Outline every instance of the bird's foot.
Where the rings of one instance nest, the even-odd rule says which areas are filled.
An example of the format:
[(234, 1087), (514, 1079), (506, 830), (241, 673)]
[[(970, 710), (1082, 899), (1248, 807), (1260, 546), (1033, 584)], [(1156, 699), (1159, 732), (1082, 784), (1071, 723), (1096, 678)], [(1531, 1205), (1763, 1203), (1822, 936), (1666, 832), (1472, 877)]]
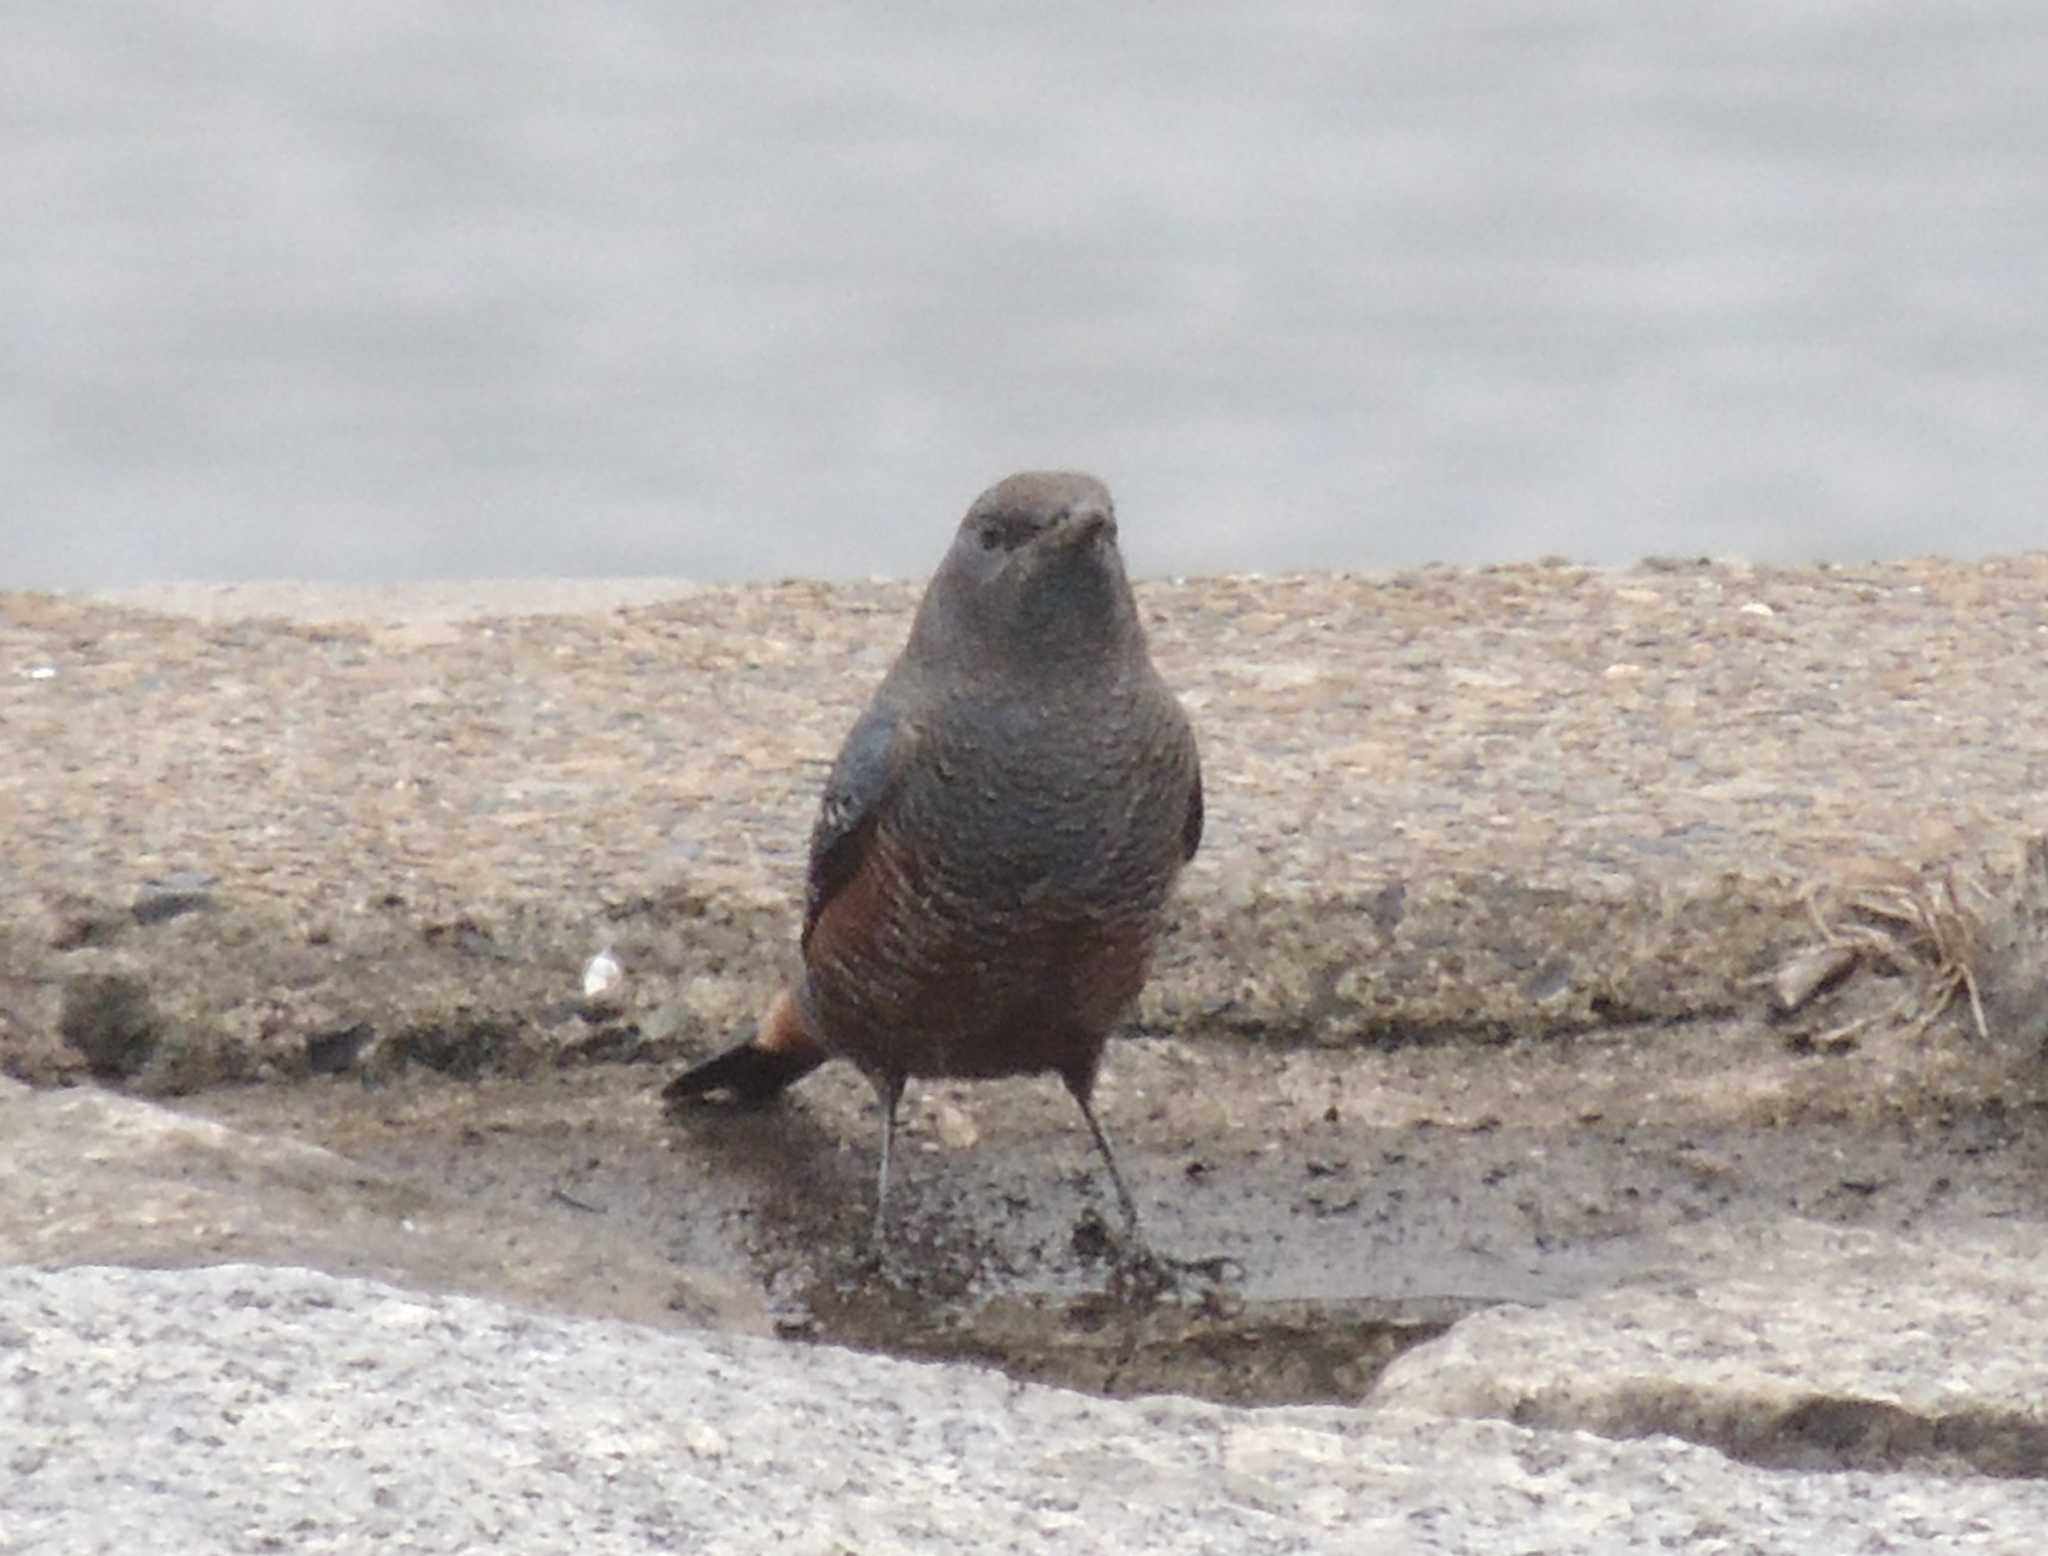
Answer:
[(1128, 1301), (1154, 1301), (1184, 1292), (1190, 1285), (1198, 1286), (1205, 1301), (1217, 1289), (1243, 1281), (1246, 1272), (1240, 1261), (1227, 1254), (1187, 1260), (1155, 1250), (1134, 1221), (1120, 1235), (1112, 1232), (1101, 1216), (1091, 1209), (1076, 1223), (1071, 1244), (1075, 1252), (1085, 1258), (1111, 1261), (1111, 1292)]

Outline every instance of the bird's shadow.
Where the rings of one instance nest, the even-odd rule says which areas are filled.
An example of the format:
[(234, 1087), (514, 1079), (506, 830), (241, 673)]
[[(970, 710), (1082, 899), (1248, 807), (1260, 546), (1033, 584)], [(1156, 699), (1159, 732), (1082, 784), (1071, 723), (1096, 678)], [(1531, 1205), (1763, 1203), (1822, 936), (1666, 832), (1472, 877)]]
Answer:
[(758, 1223), (816, 1231), (861, 1221), (864, 1211), (858, 1191), (864, 1184), (848, 1159), (850, 1147), (839, 1135), (821, 1125), (800, 1102), (779, 1096), (764, 1102), (747, 1103), (724, 1099), (667, 1100), (664, 1119), (713, 1159), (720, 1168), (745, 1182), (748, 1211)]

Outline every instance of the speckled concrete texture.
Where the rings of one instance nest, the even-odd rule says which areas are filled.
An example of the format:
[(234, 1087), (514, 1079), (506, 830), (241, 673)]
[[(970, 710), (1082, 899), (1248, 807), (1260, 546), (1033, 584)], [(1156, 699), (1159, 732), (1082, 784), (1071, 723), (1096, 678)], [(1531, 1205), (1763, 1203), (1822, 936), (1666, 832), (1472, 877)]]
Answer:
[(750, 1286), (700, 1265), (684, 1268), (659, 1240), (558, 1203), (524, 1204), (510, 1214), (475, 1203), (424, 1174), (373, 1164), (279, 1129), (247, 1130), (87, 1086), (43, 1093), (0, 1077), (0, 1264), (102, 1263), (169, 1267), (243, 1261), (300, 1263), (407, 1284), (498, 1294), (552, 1308), (653, 1322), (709, 1324), (759, 1333), (769, 1328), (762, 1303)]
[[(821, 767), (903, 637), (914, 586), (792, 584), (694, 590), (664, 602), (576, 615), (476, 617), (475, 602), (341, 603), (359, 619), (329, 619), (287, 591), (240, 600), (300, 616), (186, 617), (64, 597), (0, 595), (0, 709), (12, 758), (1, 773), (0, 1062), (47, 1080), (96, 1064), (92, 1014), (114, 990), (126, 1015), (104, 1063), (161, 1090), (359, 1062), (502, 1070), (586, 1054), (677, 1057), (709, 1047), (759, 1007), (786, 953)], [(1749, 1008), (1776, 958), (1811, 935), (1808, 888), (1879, 859), (1914, 869), (2005, 858), (2044, 823), (2048, 728), (2026, 716), (2048, 662), (2048, 556), (1811, 570), (1668, 563), (1623, 572), (1561, 566), (1153, 582), (1140, 586), (1160, 666), (1195, 715), (1209, 787), (1209, 838), (1183, 883), (1177, 925), (1139, 1014), (1147, 1027), (1329, 1043), (1408, 1040), (1451, 1031), (1526, 1034)], [(618, 1019), (594, 1023), (576, 1007), (582, 966), (608, 945), (625, 971)], [(50, 1043), (69, 989), (84, 1043)]]
[(704, 1334), (660, 1334), (612, 1323), (567, 1321), (470, 1298), (422, 1296), (302, 1271), (226, 1266), (180, 1274), (92, 1268), (0, 1271), (0, 1461), (10, 1476), (0, 1511), (0, 1548), (12, 1551), (425, 1552), (863, 1551), (1166, 1552), (1638, 1552), (1652, 1550), (2030, 1552), (2048, 1515), (2048, 1486), (1982, 1478), (1763, 1471), (1665, 1436), (1620, 1442), (1417, 1411), (1231, 1410), (1180, 1400), (1099, 1402), (982, 1373)]
[(1397, 1360), (1377, 1385), (1373, 1401), (1625, 1438), (1664, 1434), (1711, 1444), (1750, 1463), (1787, 1468), (1889, 1467), (1953, 1476), (2048, 1477), (2048, 1259), (2036, 1226), (1984, 1224), (1918, 1239), (1787, 1221), (1737, 1240), (1712, 1225), (1679, 1239), (1683, 1263), (1657, 1277), (1534, 1310), (1502, 1308), (1470, 1316), (1444, 1337)]

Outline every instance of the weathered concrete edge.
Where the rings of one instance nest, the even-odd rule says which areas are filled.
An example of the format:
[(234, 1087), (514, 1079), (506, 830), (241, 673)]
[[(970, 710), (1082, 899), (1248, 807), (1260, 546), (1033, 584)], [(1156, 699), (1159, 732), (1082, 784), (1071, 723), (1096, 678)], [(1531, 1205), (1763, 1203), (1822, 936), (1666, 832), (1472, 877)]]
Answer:
[[(0, 909), (0, 977), (11, 992), (0, 1018), (0, 1069), (45, 1084), (92, 1070), (157, 1091), (419, 1064), (461, 1075), (520, 1072), (538, 1065), (679, 1059), (727, 1040), (757, 1012), (788, 958), (794, 903), (724, 900), (680, 884), (652, 898), (577, 907), (521, 896), (482, 901), (452, 918), (425, 918), (399, 902), (316, 923), (286, 904), (196, 893), (174, 913), (136, 901), (71, 899)], [(1762, 875), (1585, 889), (1473, 874), (1449, 879), (1319, 889), (1281, 885), (1185, 895), (1136, 1019), (1138, 1029), (1232, 1036), (1255, 1042), (1383, 1045), (1461, 1037), (1498, 1040), (1763, 1008), (1762, 975), (1814, 933), (1796, 883)], [(588, 959), (609, 947), (625, 977), (602, 998), (584, 997)]]
[[(753, 1016), (786, 960), (798, 905), (781, 893), (675, 880), (634, 901), (495, 890), (450, 910), (371, 895), (340, 918), (224, 886), (134, 900), (80, 881), (17, 881), (15, 902), (0, 905), (0, 1069), (47, 1083), (97, 1068), (157, 1090), (416, 1062), (463, 1074), (605, 1059), (669, 1060), (721, 1043)], [(1559, 863), (1539, 880), (1504, 872), (1363, 880), (1349, 862), (1321, 877), (1298, 858), (1278, 879), (1253, 877), (1245, 860), (1190, 872), (1157, 973), (1136, 1015), (1139, 1029), (1228, 1035), (1261, 1042), (1343, 1045), (1542, 1036), (1616, 1024), (1767, 1011), (1770, 970), (1817, 936), (1800, 882), (1761, 863), (1755, 873), (1708, 874), (1677, 859), (1648, 863), (1638, 877)], [(2048, 940), (2048, 912), (2001, 899), (1989, 937), (2005, 949), (1982, 960), (1987, 996), (2021, 1012), (2047, 983), (2035, 947)], [(451, 601), (388, 590), (391, 619), (438, 619), (505, 607), (504, 585), (484, 584)], [(303, 620), (336, 612), (300, 586), (273, 586), (274, 599), (228, 590), (210, 608), (240, 618), (259, 606)], [(609, 944), (627, 977), (602, 1003), (582, 999), (583, 966)], [(520, 599), (535, 610), (592, 607), (588, 594)], [(689, 592), (671, 581), (644, 582), (643, 598)], [(352, 617), (369, 610), (360, 590), (344, 603)]]

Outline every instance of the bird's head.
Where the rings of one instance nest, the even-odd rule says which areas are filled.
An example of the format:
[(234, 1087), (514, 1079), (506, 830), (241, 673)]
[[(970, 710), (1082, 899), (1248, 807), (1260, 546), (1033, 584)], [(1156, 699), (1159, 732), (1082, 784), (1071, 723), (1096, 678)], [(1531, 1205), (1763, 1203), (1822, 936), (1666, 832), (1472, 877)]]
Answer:
[(941, 656), (945, 663), (977, 674), (989, 671), (1028, 673), (1041, 665), (1065, 672), (1078, 665), (1099, 663), (1142, 633), (1118, 546), (1114, 506), (1106, 486), (1093, 476), (1074, 472), (1027, 472), (1008, 477), (980, 495), (970, 507), (920, 607), (912, 638), (913, 651)]

